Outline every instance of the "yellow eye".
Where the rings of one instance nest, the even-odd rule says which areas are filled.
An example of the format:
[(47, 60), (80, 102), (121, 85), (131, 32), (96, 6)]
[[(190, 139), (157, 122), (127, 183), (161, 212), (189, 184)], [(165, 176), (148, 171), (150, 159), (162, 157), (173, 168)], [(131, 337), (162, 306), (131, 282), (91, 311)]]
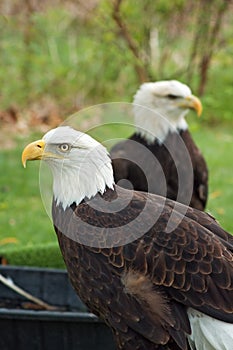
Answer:
[(59, 147), (60, 151), (64, 152), (68, 152), (70, 150), (71, 146), (70, 145), (65, 143), (66, 144), (63, 144), (59, 145)]

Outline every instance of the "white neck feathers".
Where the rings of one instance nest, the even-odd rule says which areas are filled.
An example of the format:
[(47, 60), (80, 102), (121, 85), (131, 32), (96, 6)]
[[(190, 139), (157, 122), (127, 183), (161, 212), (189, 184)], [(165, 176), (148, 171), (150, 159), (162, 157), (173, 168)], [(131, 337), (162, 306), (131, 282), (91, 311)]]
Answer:
[(169, 119), (158, 110), (153, 110), (134, 104), (134, 112), (135, 126), (136, 132), (142, 137), (146, 139), (149, 144), (155, 143), (155, 139), (159, 144), (162, 144), (166, 138), (169, 132), (177, 132), (181, 130), (185, 130), (189, 128), (184, 118), (187, 113), (186, 109), (180, 115), (178, 119)]
[(180, 130), (186, 130), (188, 126), (184, 118), (188, 111), (188, 109), (179, 108), (174, 101), (170, 100), (167, 96), (170, 94), (177, 94), (181, 96), (187, 96), (191, 94), (191, 90), (185, 85), (175, 81), (160, 81), (162, 82), (150, 83), (144, 83), (135, 94), (133, 104), (135, 124), (136, 132), (146, 139), (148, 143), (152, 143), (156, 140), (162, 144), (169, 132), (176, 132)]
[(66, 127), (56, 128), (56, 133), (52, 132), (45, 135), (45, 139), (48, 143), (48, 150), (54, 150), (54, 144), (59, 143), (61, 139), (63, 143), (68, 141), (65, 140), (71, 140), (71, 147), (70, 152), (61, 157), (50, 157), (46, 159), (53, 173), (53, 193), (57, 204), (61, 204), (64, 209), (74, 203), (78, 204), (85, 198), (89, 199), (93, 197), (98, 193), (103, 194), (107, 188), (113, 189), (114, 183), (113, 171), (110, 157), (105, 147), (87, 135), (73, 130), (73, 129)]

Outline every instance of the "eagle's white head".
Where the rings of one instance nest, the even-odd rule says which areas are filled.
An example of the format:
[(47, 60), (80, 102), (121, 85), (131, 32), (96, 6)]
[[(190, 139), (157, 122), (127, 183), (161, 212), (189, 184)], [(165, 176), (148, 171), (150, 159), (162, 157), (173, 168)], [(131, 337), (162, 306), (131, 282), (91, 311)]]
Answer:
[(46, 133), (42, 139), (29, 144), (24, 150), (22, 154), (22, 161), (24, 166), (26, 166), (26, 161), (41, 159), (47, 162), (53, 172), (53, 194), (58, 205), (60, 202), (64, 209), (74, 203), (79, 204), (85, 198), (91, 198), (98, 193), (103, 194), (107, 188), (113, 188), (114, 182), (111, 160), (105, 147), (88, 135), (78, 131), (68, 126), (63, 126), (53, 129)]
[(190, 109), (195, 109), (199, 117), (202, 111), (202, 106), (200, 101), (196, 96), (192, 95), (190, 88), (186, 85), (176, 80), (171, 80), (169, 81), (161, 81), (152, 83), (152, 82), (142, 84), (134, 97), (134, 113), (136, 132), (146, 139), (148, 143), (153, 143), (157, 139), (159, 143), (163, 142), (170, 131), (175, 132), (181, 130), (186, 130), (188, 126), (185, 120), (186, 115)]

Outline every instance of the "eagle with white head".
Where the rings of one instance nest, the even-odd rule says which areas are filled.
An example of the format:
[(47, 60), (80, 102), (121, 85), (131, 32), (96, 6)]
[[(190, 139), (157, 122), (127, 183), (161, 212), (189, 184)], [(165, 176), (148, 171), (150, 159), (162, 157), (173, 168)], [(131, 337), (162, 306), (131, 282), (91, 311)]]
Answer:
[[(143, 191), (147, 191), (165, 196), (172, 199), (200, 210), (204, 210), (206, 205), (208, 192), (208, 170), (204, 158), (194, 142), (188, 130), (188, 126), (185, 117), (190, 109), (194, 109), (199, 117), (202, 112), (202, 105), (199, 99), (193, 95), (189, 87), (181, 82), (174, 80), (163, 81), (143, 83), (135, 95), (133, 105), (135, 128), (135, 132), (128, 140), (120, 142), (113, 147), (111, 151), (111, 156), (113, 160), (114, 177), (117, 183), (126, 188), (132, 187), (136, 190)], [(182, 173), (182, 182), (179, 178)], [(190, 163), (191, 161), (192, 169), (190, 169)], [(148, 161), (149, 152), (151, 154)], [(165, 186), (163, 183), (165, 177)]]
[[(26, 160), (43, 159), (52, 169), (54, 183), (53, 220), (60, 247), (71, 282), (78, 294), (91, 311), (101, 317), (112, 329), (118, 350), (188, 350), (214, 350), (219, 349), (232, 350), (233, 337), (233, 237), (222, 229), (214, 219), (204, 212), (188, 207), (157, 195), (123, 189), (114, 184), (112, 165), (107, 150), (89, 136), (66, 126), (62, 126), (48, 132), (43, 138), (26, 146), (22, 154), (22, 162), (26, 167)], [(169, 220), (173, 223), (173, 232), (168, 232), (166, 227)]]

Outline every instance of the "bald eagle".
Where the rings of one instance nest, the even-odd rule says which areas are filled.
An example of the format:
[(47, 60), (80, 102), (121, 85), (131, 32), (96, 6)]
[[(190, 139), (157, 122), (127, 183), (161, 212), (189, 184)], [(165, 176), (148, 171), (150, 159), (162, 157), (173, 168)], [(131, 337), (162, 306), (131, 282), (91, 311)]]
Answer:
[[(167, 81), (151, 82), (142, 84), (134, 97), (134, 114), (136, 131), (130, 138), (115, 145), (111, 150), (111, 154), (116, 183), (125, 188), (132, 186), (136, 190), (149, 192), (162, 195), (200, 210), (204, 210), (207, 202), (208, 186), (208, 171), (206, 163), (200, 151), (195, 144), (189, 132), (185, 117), (190, 109), (194, 109), (199, 116), (202, 111), (202, 106), (200, 100), (192, 94), (189, 87), (177, 81)], [(189, 163), (191, 159), (191, 166)]]
[(27, 160), (43, 159), (51, 168), (53, 176), (53, 190), (54, 198), (52, 208), (53, 222), (70, 280), (77, 293), (92, 312), (102, 318), (112, 329), (118, 350), (150, 350), (154, 349), (179, 350), (213, 350), (219, 349), (232, 350), (233, 337), (233, 237), (222, 229), (212, 217), (203, 212), (154, 194), (125, 189), (115, 185), (110, 157), (105, 147), (89, 136), (65, 125), (47, 132), (43, 138), (26, 146), (22, 154), (22, 162), (25, 167)]

